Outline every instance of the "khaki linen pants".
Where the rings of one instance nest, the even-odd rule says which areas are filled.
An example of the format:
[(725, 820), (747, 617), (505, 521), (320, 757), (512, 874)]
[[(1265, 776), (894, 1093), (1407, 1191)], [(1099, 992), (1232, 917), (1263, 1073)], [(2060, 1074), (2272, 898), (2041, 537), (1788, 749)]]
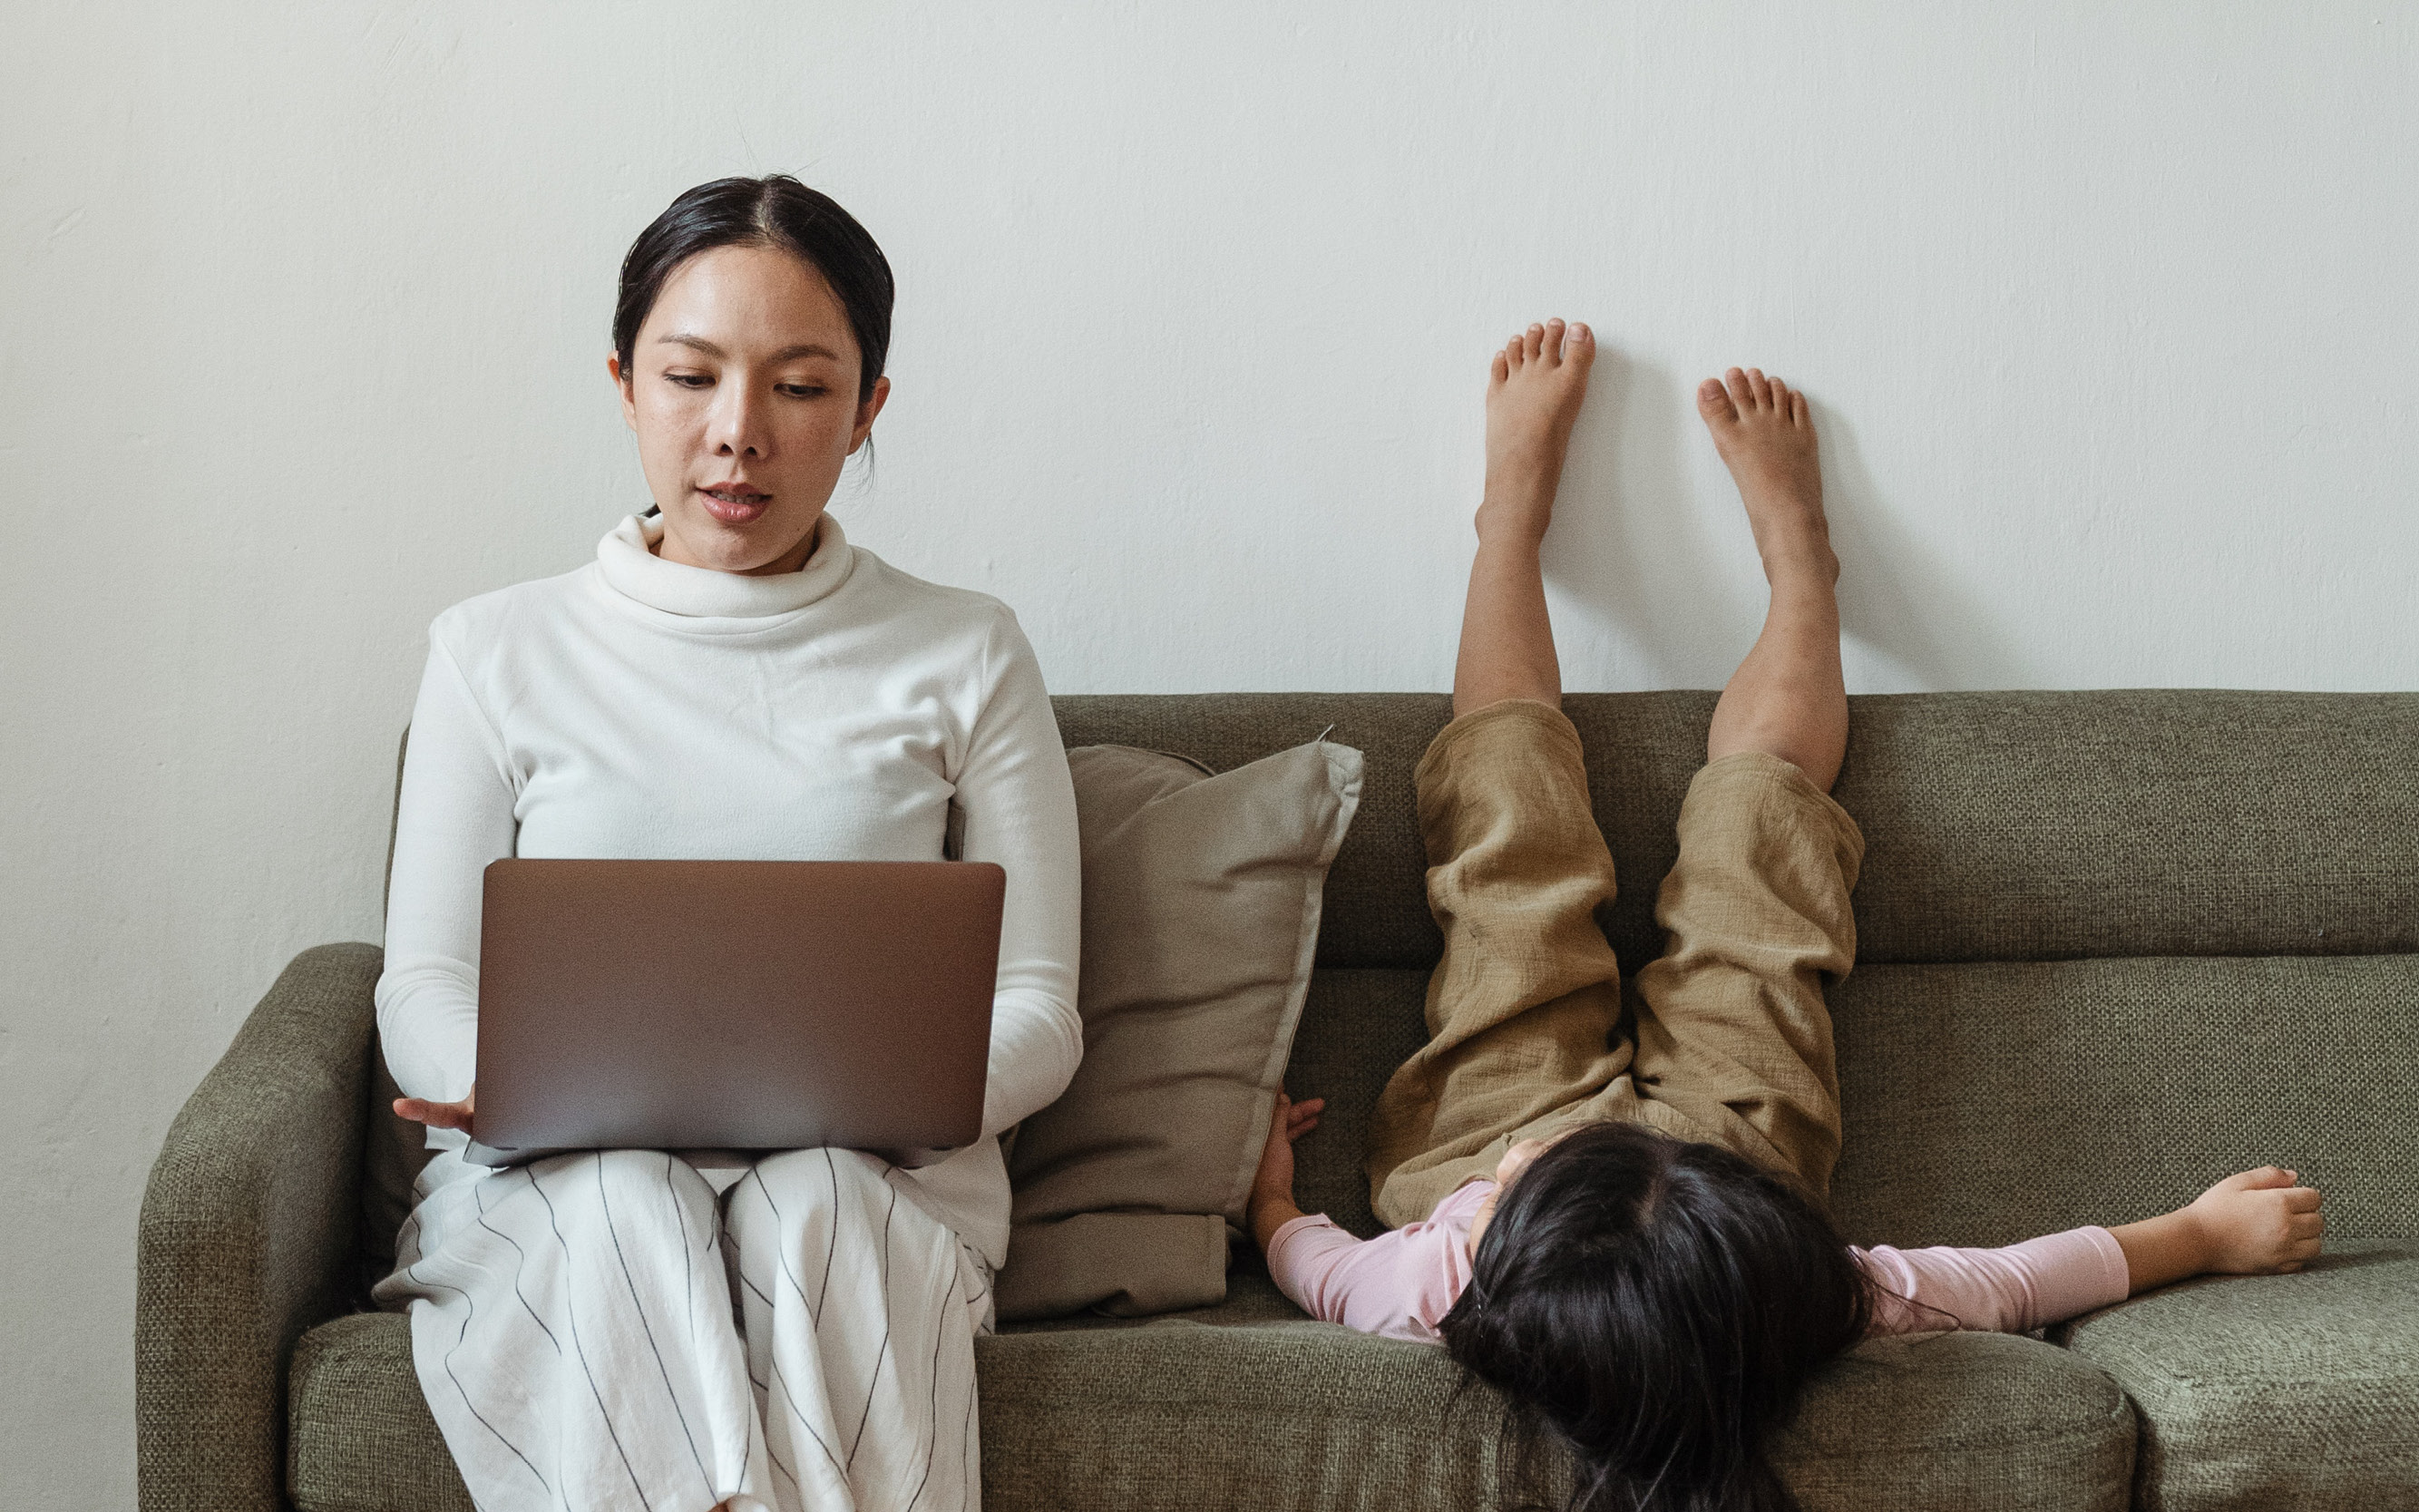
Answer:
[(1841, 1145), (1836, 1069), (1824, 981), (1848, 973), (1856, 951), (1850, 899), (1864, 842), (1851, 817), (1792, 764), (1757, 752), (1714, 761), (1692, 780), (1678, 819), (1679, 856), (1656, 900), (1665, 952), (1637, 974), (1628, 1033), (1616, 956), (1595, 919), (1616, 892), (1612, 859), (1593, 814), (1577, 729), (1554, 706), (1513, 699), (1457, 718), (1439, 733), (1414, 773), (1431, 907), (1446, 942), (1425, 1005), (1430, 1042), (1394, 1074), (1373, 1114), (1368, 1166), (1377, 1215), (1393, 1227), (1421, 1220), (1456, 1187), (1491, 1172), (1510, 1144), (1591, 1119), (1641, 1121), (1686, 1140), (1714, 1142), (1824, 1194)]

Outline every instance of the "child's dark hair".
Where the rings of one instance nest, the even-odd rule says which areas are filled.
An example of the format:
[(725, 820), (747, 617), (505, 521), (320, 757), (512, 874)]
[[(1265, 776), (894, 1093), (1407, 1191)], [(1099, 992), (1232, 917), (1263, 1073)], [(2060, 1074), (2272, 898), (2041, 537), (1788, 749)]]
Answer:
[(1808, 1378), (1864, 1335), (1872, 1305), (1865, 1280), (1827, 1216), (1799, 1187), (1718, 1146), (1679, 1141), (1635, 1123), (1586, 1125), (1546, 1149), (1502, 1192), (1473, 1257), (1473, 1278), (1440, 1325), (1445, 1345), (1463, 1367), (1540, 1418), (1573, 1449), (1579, 1465), (1572, 1512), (1779, 1512), (1796, 1504), (1765, 1456), (1770, 1435), (1786, 1422)]

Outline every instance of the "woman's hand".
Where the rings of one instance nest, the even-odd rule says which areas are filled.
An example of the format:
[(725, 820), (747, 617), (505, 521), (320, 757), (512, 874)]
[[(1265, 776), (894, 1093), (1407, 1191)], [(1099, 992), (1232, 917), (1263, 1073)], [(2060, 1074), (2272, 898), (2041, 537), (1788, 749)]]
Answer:
[(1264, 1253), (1276, 1229), (1302, 1214), (1293, 1198), (1294, 1168), (1292, 1143), (1317, 1127), (1325, 1100), (1310, 1099), (1295, 1103), (1281, 1090), (1277, 1095), (1270, 1131), (1251, 1193), (1248, 1214), (1254, 1235)]
[(475, 1094), (474, 1088), (463, 1100), (454, 1103), (442, 1103), (408, 1097), (395, 1099), (393, 1105), (394, 1113), (405, 1119), (431, 1127), (470, 1132)]
[(2219, 1180), (2187, 1207), (2165, 1215), (2111, 1229), (2127, 1257), (2131, 1291), (2137, 1292), (2202, 1273), (2257, 1274), (2295, 1273), (2320, 1251), (2324, 1222), (2319, 1211), (2323, 1196), (2316, 1189), (2298, 1185), (2295, 1171), (2268, 1165)]

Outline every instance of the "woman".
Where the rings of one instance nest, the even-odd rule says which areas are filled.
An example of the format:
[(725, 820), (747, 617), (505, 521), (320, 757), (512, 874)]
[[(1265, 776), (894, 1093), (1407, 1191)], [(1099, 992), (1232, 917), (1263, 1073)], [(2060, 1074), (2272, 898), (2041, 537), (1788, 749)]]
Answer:
[[(1041, 676), (1012, 615), (992, 598), (916, 580), (849, 543), (824, 506), (884, 405), (893, 280), (881, 250), (839, 205), (786, 177), (722, 179), (686, 193), (637, 239), (624, 261), (609, 363), (657, 513), (623, 519), (580, 570), (470, 599), (436, 619), (404, 775), (377, 1020), (403, 1116), (428, 1125), (432, 1158), (377, 1302), (408, 1311), (421, 1385), (474, 1498), (483, 1508), (953, 1508), (978, 1501), (973, 1337), (991, 1327), (990, 1277), (1005, 1257), (1009, 1197), (997, 1134), (1058, 1096), (1077, 1065), (1078, 852), (1071, 785)], [(482, 870), (499, 856), (939, 859), (956, 810), (963, 857), (1001, 863), (1008, 875), (982, 1138), (946, 1162), (910, 1171), (860, 1152), (810, 1149), (749, 1161), (630, 1150), (583, 1151), (494, 1174), (462, 1160), (472, 1103)]]
[(1613, 890), (1611, 859), (1594, 816), (1578, 733), (1565, 717), (1538, 557), (1595, 349), (1591, 332), (1558, 321), (1533, 327), (1492, 360), (1486, 484), (1449, 723), (1415, 772), (1431, 903), (1446, 939), (1428, 998), (1429, 1043), (1394, 1073), (1372, 1116), (1373, 1207), (1393, 1231), (1364, 1242), (1294, 1205), (1290, 1141), (1317, 1124), (1321, 1102), (1278, 1103), (1251, 1203), (1251, 1222), (1278, 1286), (1316, 1318), (1444, 1349), (1564, 1441), (1577, 1465), (1573, 1512), (1776, 1512), (1795, 1505), (1766, 1453), (1813, 1372), (1865, 1335), (1945, 1328), (2028, 1331), (2196, 1273), (2292, 1272), (2320, 1250), (2322, 1196), (2274, 1166), (2227, 1177), (2177, 1212), (2109, 1228), (2089, 1226), (2001, 1249), (1851, 1249), (1821, 1206), (1840, 1145), (1839, 1100), (1824, 982), (1850, 970), (1861, 833), (1829, 794), (1843, 764), (1848, 723), (1835, 584), (1810, 412), (1803, 396), (1751, 368), (1700, 386), (1697, 408), (1739, 489), (1771, 590), (1766, 625), (1712, 712), (1706, 758), (1678, 813), (1678, 859), (1657, 896), (1667, 949), (1636, 975), (1634, 1012), (1625, 1016), (1618, 966), (1595, 918)]

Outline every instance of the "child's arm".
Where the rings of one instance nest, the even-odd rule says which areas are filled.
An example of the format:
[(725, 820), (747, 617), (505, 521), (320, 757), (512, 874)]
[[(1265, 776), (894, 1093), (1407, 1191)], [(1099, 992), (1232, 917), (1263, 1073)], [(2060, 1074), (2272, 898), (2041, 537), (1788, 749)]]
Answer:
[(1280, 1096), (1250, 1201), (1250, 1226), (1267, 1258), (1271, 1278), (1285, 1294), (1311, 1317), (1367, 1333), (1429, 1344), (1438, 1343), (1437, 1323), (1451, 1307), (1468, 1273), (1461, 1229), (1433, 1218), (1362, 1242), (1323, 1216), (1304, 1215), (1293, 1199), (1291, 1143), (1316, 1123), (1322, 1103), (1315, 1100), (1292, 1105)]
[(2318, 1191), (2293, 1186), (2294, 1173), (2270, 1167), (2227, 1178), (2177, 1212), (2112, 1229), (2087, 1227), (1999, 1249), (1939, 1248), (1906, 1251), (1882, 1246), (1857, 1253), (1860, 1265), (1878, 1287), (1872, 1331), (1887, 1334), (1956, 1327), (1986, 1331), (2024, 1332), (2116, 1304), (2147, 1289), (2204, 1273), (2254, 1273), (2294, 1271), (2318, 1252), (2323, 1228)]
[(2321, 1192), (2297, 1184), (2297, 1171), (2268, 1166), (2225, 1178), (2180, 1211), (2109, 1229), (2125, 1255), (2131, 1294), (2203, 1273), (2290, 1273), (2319, 1253), (2324, 1227)]
[(1254, 1239), (1265, 1255), (1278, 1227), (1304, 1215), (1294, 1200), (1294, 1166), (1291, 1145), (1316, 1127), (1324, 1105), (1323, 1099), (1309, 1099), (1294, 1103), (1281, 1089), (1277, 1096), (1271, 1127), (1253, 1186), (1247, 1213)]

